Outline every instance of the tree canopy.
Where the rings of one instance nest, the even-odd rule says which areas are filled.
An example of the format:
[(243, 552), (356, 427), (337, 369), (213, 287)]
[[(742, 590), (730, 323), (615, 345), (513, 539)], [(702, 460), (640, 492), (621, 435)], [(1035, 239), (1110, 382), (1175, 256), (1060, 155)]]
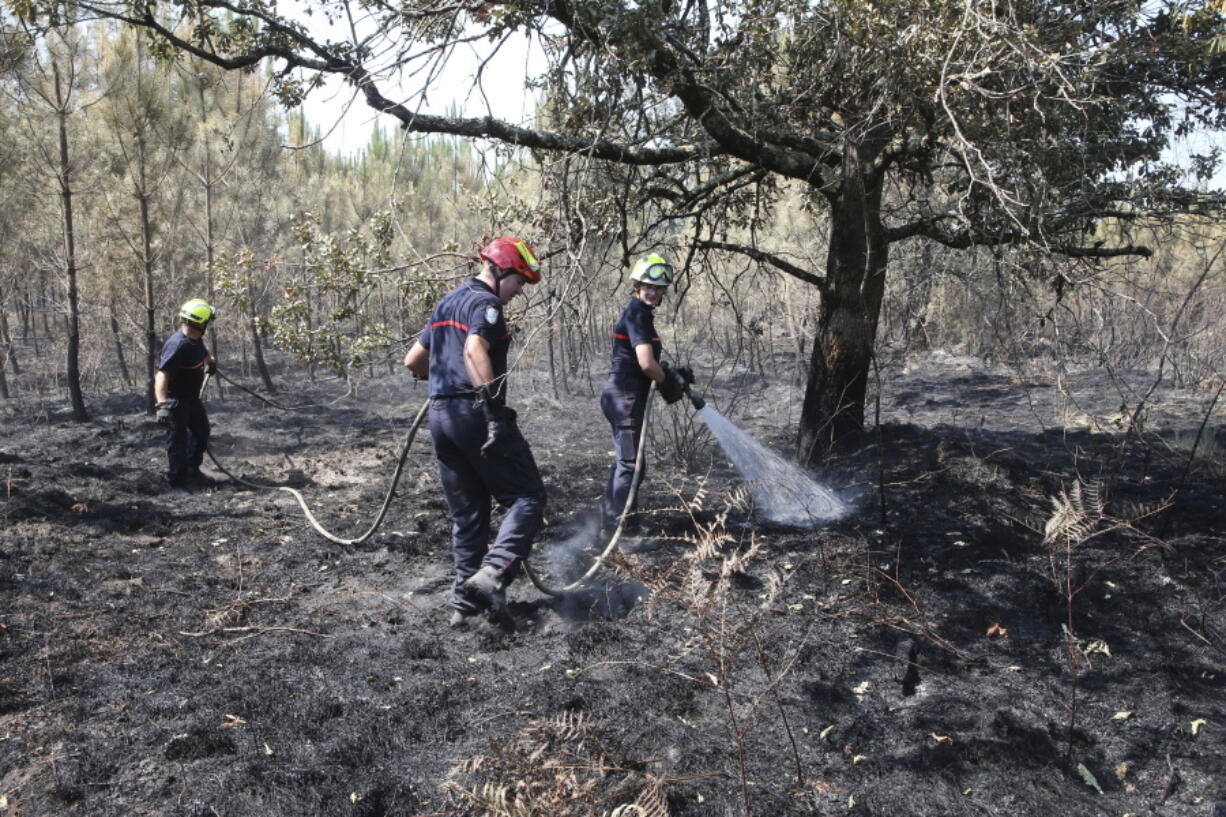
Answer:
[[(580, 3), (567, 0), (461, 3), (438, 0), (308, 0), (300, 17), (289, 17), (262, 0), (175, 0), (160, 3), (71, 0), (73, 12), (118, 20), (155, 32), (166, 54), (187, 53), (229, 69), (251, 70), (271, 59), (282, 99), (293, 104), (330, 74), (344, 77), (374, 109), (396, 118), (405, 130), (486, 139), (530, 149), (540, 157), (564, 153), (600, 170), (619, 192), (614, 207), (636, 215), (620, 229), (648, 235), (662, 226), (694, 252), (737, 252), (815, 286), (823, 296), (797, 441), (801, 459), (809, 462), (859, 428), (891, 245), (920, 237), (955, 248), (983, 246), (1095, 259), (1150, 251), (1100, 226), (1203, 210), (1218, 203), (1196, 189), (1219, 165), (1216, 153), (1197, 157), (1193, 178), (1162, 160), (1173, 139), (1226, 124), (1226, 54), (1218, 47), (1226, 22), (1213, 3), (1142, 0), (1088, 0), (1084, 2), (969, 0), (707, 0)], [(543, 100), (531, 122), (425, 113), (421, 105), (429, 80), (460, 45), (485, 44), (490, 50), (525, 32), (546, 57), (544, 72), (525, 81)], [(805, 254), (782, 254), (754, 239), (786, 184), (801, 187), (807, 207), (829, 219), (823, 269)], [(602, 220), (581, 212), (600, 203), (576, 201), (555, 215), (559, 240)], [(67, 16), (65, 1), (18, 0), (13, 6), (24, 18), (54, 22)]]

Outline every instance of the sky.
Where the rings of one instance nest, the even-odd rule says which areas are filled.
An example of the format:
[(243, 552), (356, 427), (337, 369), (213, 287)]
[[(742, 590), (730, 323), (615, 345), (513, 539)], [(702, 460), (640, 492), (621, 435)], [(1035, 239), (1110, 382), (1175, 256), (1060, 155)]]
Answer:
[[(474, 77), (481, 62), (472, 45), (460, 45), (428, 92), (426, 104), (416, 105), (416, 98), (411, 106), (424, 113), (444, 115), (457, 106), (464, 116), (484, 116), (488, 114), (515, 123), (529, 123), (535, 103), (524, 88), (524, 77), (543, 69), (544, 61), (540, 54), (530, 50), (526, 37), (517, 35), (508, 41), (483, 69), (482, 81), (485, 92), (484, 98), (473, 90)], [(367, 106), (362, 98), (354, 99), (354, 90), (333, 75), (325, 86), (312, 92), (304, 104), (304, 110), (310, 122), (324, 133), (324, 147), (332, 152), (350, 155), (366, 147), (376, 121), (388, 132), (399, 125), (393, 116), (379, 114)], [(384, 95), (398, 102), (404, 101), (396, 92), (394, 84), (381, 85)]]

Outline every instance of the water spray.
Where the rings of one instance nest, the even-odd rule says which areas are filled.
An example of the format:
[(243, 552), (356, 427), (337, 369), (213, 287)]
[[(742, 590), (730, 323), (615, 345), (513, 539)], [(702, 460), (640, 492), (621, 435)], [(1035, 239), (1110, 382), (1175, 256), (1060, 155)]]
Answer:
[[(847, 505), (828, 489), (818, 483), (798, 465), (787, 461), (757, 441), (709, 405), (703, 396), (693, 390), (694, 376), (688, 367), (666, 370), (715, 437), (736, 469), (745, 480), (754, 497), (756, 511), (762, 518), (779, 525), (810, 528), (842, 517), (848, 510)], [(542, 593), (557, 598), (567, 598), (583, 589), (618, 546), (626, 519), (635, 500), (641, 479), (652, 403), (649, 392), (636, 458), (635, 472), (626, 504), (618, 518), (618, 523), (608, 543), (582, 576), (562, 587), (551, 587), (532, 568), (526, 559), (523, 564), (528, 578)], [(653, 393), (658, 388), (654, 381), (649, 388)]]
[(758, 513), (769, 522), (794, 527), (810, 527), (842, 517), (848, 510), (848, 506), (831, 491), (817, 482), (799, 465), (787, 461), (757, 441), (713, 408), (708, 406), (704, 398), (692, 390), (693, 376), (689, 368), (679, 368), (672, 373), (699, 416), (711, 431), (734, 466), (750, 487)]

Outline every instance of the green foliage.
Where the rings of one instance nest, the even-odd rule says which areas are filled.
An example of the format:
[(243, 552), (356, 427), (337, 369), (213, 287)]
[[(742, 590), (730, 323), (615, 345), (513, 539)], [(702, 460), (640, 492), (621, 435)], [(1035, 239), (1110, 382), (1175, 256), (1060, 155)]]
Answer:
[[(345, 377), (351, 367), (365, 362), (370, 356), (387, 350), (388, 330), (361, 307), (368, 296), (373, 268), (387, 266), (391, 237), (390, 214), (379, 213), (365, 229), (353, 228), (339, 238), (320, 231), (320, 218), (307, 212), (292, 222), (302, 261), (284, 280), (283, 301), (257, 322), (261, 332), (305, 363), (318, 363)], [(220, 290), (244, 305), (256, 262), (254, 254), (244, 251), (216, 269)], [(268, 274), (286, 263), (281, 259), (263, 261), (263, 273)]]

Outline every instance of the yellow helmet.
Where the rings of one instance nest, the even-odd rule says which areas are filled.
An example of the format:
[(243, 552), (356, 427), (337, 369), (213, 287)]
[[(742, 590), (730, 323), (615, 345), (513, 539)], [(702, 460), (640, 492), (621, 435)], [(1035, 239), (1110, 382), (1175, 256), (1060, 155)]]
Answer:
[(674, 267), (658, 254), (650, 254), (639, 259), (635, 264), (630, 274), (631, 280), (637, 283), (643, 283), (659, 287), (667, 287), (673, 282), (674, 274)]
[(179, 313), (179, 320), (201, 326), (207, 325), (216, 315), (216, 310), (203, 299), (194, 299), (182, 304)]

